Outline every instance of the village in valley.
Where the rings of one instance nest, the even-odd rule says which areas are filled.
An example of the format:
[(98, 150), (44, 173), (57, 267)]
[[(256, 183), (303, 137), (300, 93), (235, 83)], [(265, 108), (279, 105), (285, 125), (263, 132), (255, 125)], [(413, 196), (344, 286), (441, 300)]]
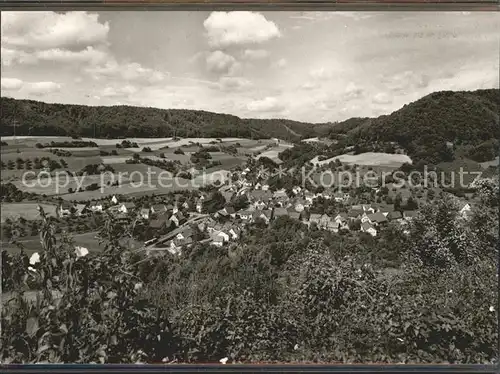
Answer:
[[(109, 198), (93, 201), (86, 204), (64, 201), (57, 206), (57, 217), (83, 217), (96, 214), (110, 214), (116, 219), (125, 223), (131, 222), (142, 227), (138, 240), (143, 239), (143, 249), (149, 254), (157, 255), (163, 253), (180, 254), (183, 247), (191, 245), (196, 242), (208, 243), (220, 247), (239, 240), (248, 225), (267, 225), (283, 216), (299, 221), (313, 230), (327, 230), (338, 234), (363, 233), (375, 237), (389, 224), (396, 224), (404, 228), (418, 213), (418, 204), (408, 204), (408, 199), (412, 202), (412, 197), (400, 198), (399, 204), (377, 203), (357, 203), (361, 200), (356, 195), (355, 189), (329, 188), (319, 188), (320, 192), (313, 192), (298, 185), (293, 186), (289, 190), (283, 189), (270, 190), (270, 186), (257, 170), (243, 166), (231, 172), (227, 172), (228, 177), (224, 183), (219, 181), (197, 191), (171, 193), (167, 196), (152, 196), (135, 199), (120, 195), (114, 195)], [(466, 219), (472, 205), (467, 200), (456, 198), (460, 215)], [(368, 195), (380, 196), (382, 191), (381, 186), (368, 191)], [(319, 213), (325, 205), (332, 208), (325, 212)], [(254, 169), (258, 169), (258, 165), (254, 164)]]

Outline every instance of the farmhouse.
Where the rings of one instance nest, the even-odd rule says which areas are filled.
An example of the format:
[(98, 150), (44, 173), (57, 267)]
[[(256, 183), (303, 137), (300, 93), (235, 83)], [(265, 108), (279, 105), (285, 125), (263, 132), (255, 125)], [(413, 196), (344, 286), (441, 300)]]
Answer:
[(76, 210), (75, 206), (71, 203), (66, 201), (64, 201), (60, 203), (57, 208), (57, 214), (59, 217), (63, 217), (71, 215), (73, 211), (77, 211)]
[(459, 202), (459, 214), (464, 218), (468, 218), (471, 212), (471, 208), (470, 204), (465, 202), (461, 202), (460, 204)]
[(282, 216), (287, 216), (289, 215), (288, 211), (284, 208), (275, 208), (274, 211), (274, 217), (275, 219)]
[(402, 219), (402, 215), (400, 211), (393, 211), (389, 213), (388, 212), (387, 218), (391, 221), (395, 220), (399, 220)]
[(92, 211), (93, 212), (102, 212), (104, 207), (103, 208), (103, 204), (100, 202), (91, 202), (89, 205), (88, 209)]
[(150, 210), (146, 208), (141, 208), (141, 210), (139, 212), (139, 217), (146, 220), (150, 218), (149, 217)]
[(135, 209), (135, 204), (132, 202), (128, 202), (121, 204), (121, 205), (118, 210), (120, 212), (125, 214), (129, 214), (131, 212)]
[(386, 217), (381, 212), (377, 212), (377, 213), (370, 214), (367, 216), (368, 220), (368, 222), (372, 224), (373, 225), (377, 226), (381, 224), (385, 223), (388, 221)]
[(375, 236), (377, 235), (377, 231), (370, 223), (366, 222), (365, 222), (361, 224), (361, 231), (364, 232), (368, 233), (373, 236)]
[(155, 219), (150, 221), (149, 223), (149, 227), (152, 229), (156, 230), (160, 230), (164, 229), (167, 225), (167, 222), (169, 222), (168, 216), (166, 215), (160, 215)]
[(150, 209), (152, 214), (160, 214), (167, 211), (167, 207), (163, 204), (155, 204), (150, 207)]

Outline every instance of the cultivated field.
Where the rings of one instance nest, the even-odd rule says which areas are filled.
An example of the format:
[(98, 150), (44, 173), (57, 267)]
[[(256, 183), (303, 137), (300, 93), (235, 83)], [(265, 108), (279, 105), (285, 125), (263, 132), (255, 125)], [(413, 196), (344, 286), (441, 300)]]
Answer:
[(27, 220), (32, 220), (39, 219), (40, 215), (38, 209), (39, 204), (49, 216), (56, 216), (56, 206), (47, 204), (40, 203), (2, 203), (1, 208), (1, 223), (5, 222), (7, 218), (13, 220), (21, 218), (21, 217)]
[(356, 155), (347, 155), (349, 154), (342, 155), (325, 160), (319, 161), (317, 156), (310, 161), (312, 164), (319, 165), (325, 165), (337, 159), (341, 162), (347, 164), (352, 164), (372, 166), (381, 166), (398, 167), (405, 163), (411, 164), (412, 162), (411, 158), (406, 155), (397, 154), (393, 154), (374, 152), (369, 152)]

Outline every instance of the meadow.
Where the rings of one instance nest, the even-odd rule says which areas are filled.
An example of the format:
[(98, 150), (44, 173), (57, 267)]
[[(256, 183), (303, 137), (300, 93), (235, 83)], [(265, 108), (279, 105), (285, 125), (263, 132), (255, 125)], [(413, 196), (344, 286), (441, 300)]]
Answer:
[(34, 220), (40, 218), (38, 208), (39, 204), (49, 216), (56, 216), (56, 205), (47, 204), (39, 203), (2, 203), (1, 208), (1, 222), (4, 223), (8, 219), (15, 220), (21, 218), (21, 217), (27, 220)]
[(411, 164), (413, 162), (409, 156), (400, 154), (393, 154), (377, 152), (368, 152), (356, 155), (352, 155), (346, 154), (334, 157), (321, 161), (318, 160), (318, 156), (314, 157), (310, 162), (316, 165), (325, 165), (337, 159), (341, 162), (347, 164), (352, 164), (372, 166), (379, 166), (400, 167), (402, 164), (407, 163)]

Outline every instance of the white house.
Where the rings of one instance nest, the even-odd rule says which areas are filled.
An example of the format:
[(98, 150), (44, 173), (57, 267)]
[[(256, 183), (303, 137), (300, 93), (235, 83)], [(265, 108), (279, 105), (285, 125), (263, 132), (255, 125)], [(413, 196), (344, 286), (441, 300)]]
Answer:
[(91, 202), (89, 205), (88, 209), (92, 211), (93, 212), (102, 212), (103, 210), (103, 204), (100, 202)]
[(471, 211), (471, 207), (469, 203), (463, 203), (458, 207), (460, 208), (459, 213), (462, 217), (467, 218)]
[(132, 211), (135, 207), (135, 204), (132, 202), (125, 202), (127, 203), (123, 203), (119, 208), (118, 211), (122, 213), (127, 214)]
[(377, 235), (377, 230), (369, 223), (367, 222), (365, 222), (361, 224), (361, 231), (364, 232), (368, 233), (374, 237)]
[(111, 203), (115, 205), (119, 204), (118, 203), (118, 200), (116, 196), (114, 194), (111, 199)]
[(66, 201), (64, 201), (58, 206), (57, 211), (57, 212), (60, 218), (61, 217), (72, 215), (71, 214), (72, 209), (75, 209), (73, 204), (70, 203)]
[(203, 204), (203, 199), (202, 201), (201, 199), (197, 201), (196, 206), (196, 210), (199, 214), (200, 213), (202, 212)]

